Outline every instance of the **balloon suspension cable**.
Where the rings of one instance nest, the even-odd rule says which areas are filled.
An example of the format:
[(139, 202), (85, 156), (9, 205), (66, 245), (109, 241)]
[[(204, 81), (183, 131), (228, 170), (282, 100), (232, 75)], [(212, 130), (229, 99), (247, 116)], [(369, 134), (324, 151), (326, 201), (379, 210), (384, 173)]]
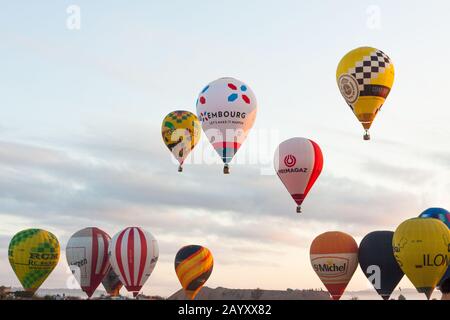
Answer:
[(298, 205), (296, 211), (298, 213), (302, 213), (301, 207), (302, 206)]
[(178, 168), (178, 172), (183, 172), (183, 168), (181, 164), (180, 164)]
[(229, 174), (229, 168), (228, 164), (225, 164), (223, 169), (223, 173), (225, 174)]
[(370, 134), (368, 130), (365, 130), (364, 139), (366, 141), (370, 140)]

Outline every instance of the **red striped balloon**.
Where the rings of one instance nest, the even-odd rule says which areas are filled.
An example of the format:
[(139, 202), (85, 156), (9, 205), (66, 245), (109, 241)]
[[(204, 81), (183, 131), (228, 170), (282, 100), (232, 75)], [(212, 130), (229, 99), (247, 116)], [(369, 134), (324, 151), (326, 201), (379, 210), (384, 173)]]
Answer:
[(298, 206), (296, 211), (301, 213), (301, 205), (323, 169), (323, 156), (320, 147), (313, 140), (298, 137), (287, 140), (281, 143), (275, 152), (274, 161), (274, 167), (279, 177)]
[(80, 230), (71, 236), (66, 247), (66, 255), (67, 261), (71, 270), (82, 289), (90, 298), (111, 266), (110, 265), (108, 255), (108, 248), (110, 237), (106, 232), (94, 227), (91, 227)]
[(138, 294), (144, 284), (151, 274), (157, 262), (159, 254), (158, 243), (151, 233), (145, 231), (139, 227), (128, 227), (115, 235), (111, 240), (109, 248), (110, 263), (114, 271), (119, 277), (125, 288), (135, 296)]

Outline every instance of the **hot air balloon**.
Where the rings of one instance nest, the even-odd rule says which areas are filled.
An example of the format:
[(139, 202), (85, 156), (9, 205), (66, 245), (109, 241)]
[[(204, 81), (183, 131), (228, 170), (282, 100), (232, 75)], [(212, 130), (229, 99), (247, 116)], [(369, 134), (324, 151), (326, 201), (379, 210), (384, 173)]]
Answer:
[(376, 231), (368, 234), (364, 237), (360, 244), (358, 258), (360, 266), (363, 272), (372, 284), (380, 296), (385, 300), (389, 299), (393, 291), (404, 275), (395, 258), (392, 249), (392, 239), (395, 232), (389, 231)]
[(179, 163), (178, 171), (182, 173), (182, 167), (183, 163), (189, 154), (194, 148), (200, 139), (201, 133), (200, 123), (196, 115), (188, 111), (182, 111), (178, 110), (170, 113), (164, 118), (162, 125), (162, 137), (164, 142), (175, 158)]
[(213, 269), (213, 258), (211, 253), (207, 248), (197, 245), (189, 245), (180, 249), (176, 255), (175, 260), (175, 270), (180, 282), (181, 283), (186, 295), (189, 299), (193, 300), (210, 276)]
[(274, 167), (279, 177), (294, 200), (297, 204), (297, 212), (301, 213), (301, 205), (320, 174), (323, 166), (323, 156), (320, 147), (313, 141), (308, 139), (296, 137), (287, 140), (281, 143), (275, 152), (274, 159)]
[(196, 103), (197, 109), (197, 115), (201, 121), (203, 130), (208, 138), (213, 147), (222, 159), (224, 163), (224, 173), (229, 174), (229, 163), (237, 152), (246, 138), (255, 121), (257, 108), (256, 98), (253, 92), (245, 83), (233, 78), (222, 78), (208, 84), (200, 93)]
[(312, 243), (310, 249), (310, 259), (313, 268), (331, 295), (334, 300), (339, 300), (352, 277), (358, 265), (358, 246), (355, 240), (349, 235), (345, 233), (337, 231), (333, 231), (324, 233), (316, 237)]
[(136, 297), (144, 284), (150, 276), (156, 265), (159, 255), (158, 243), (152, 234), (138, 227), (128, 227), (115, 235), (110, 242), (109, 250), (110, 262), (115, 273), (119, 276), (120, 280), (124, 285), (126, 289)]
[(392, 87), (394, 79), (394, 67), (390, 58), (383, 51), (369, 47), (360, 47), (349, 52), (342, 58), (338, 65), (336, 73), (337, 84), (342, 95), (347, 103), (362, 125), (365, 130), (364, 140), (370, 140), (369, 130), (378, 112), (383, 105)]
[[(449, 229), (450, 227), (450, 212), (445, 209), (441, 208), (429, 208), (420, 214), (419, 217), (424, 218), (434, 218), (439, 220), (443, 222)], [(445, 279), (450, 278), (450, 266), (442, 278), (439, 282), (438, 286), (440, 287), (441, 284)]]
[(399, 225), (394, 234), (393, 241), (393, 249), (395, 257), (400, 267), (420, 293), (424, 293), (429, 300), (434, 289), (448, 268), (450, 256), (450, 232), (444, 223), (436, 219), (413, 218), (405, 221)]
[(120, 289), (121, 289), (123, 285), (119, 277), (114, 271), (111, 267), (105, 276), (102, 281), (102, 284), (109, 295), (113, 297), (119, 296)]
[(450, 228), (450, 212), (445, 209), (441, 208), (429, 208), (421, 213), (418, 217), (425, 218), (432, 218), (437, 219), (441, 221), (449, 228)]
[(70, 268), (76, 279), (79, 283), (82, 289), (87, 295), (90, 298), (105, 276), (110, 267), (108, 252), (108, 248), (110, 237), (107, 233), (95, 227), (89, 227), (78, 231), (72, 235), (67, 244), (66, 249), (66, 258)]
[(9, 261), (12, 267), (23, 287), (32, 296), (53, 270), (56, 266), (59, 260), (60, 252), (60, 246), (56, 237), (51, 233), (47, 231), (39, 229), (29, 229), (18, 232), (12, 239), (9, 245), (8, 253)]

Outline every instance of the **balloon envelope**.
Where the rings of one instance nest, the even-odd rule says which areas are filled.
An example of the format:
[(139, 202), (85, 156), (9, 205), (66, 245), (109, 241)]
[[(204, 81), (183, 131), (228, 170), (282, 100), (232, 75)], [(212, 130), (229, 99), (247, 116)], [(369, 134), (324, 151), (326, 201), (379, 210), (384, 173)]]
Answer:
[(109, 270), (105, 276), (102, 281), (102, 284), (109, 295), (115, 297), (115, 296), (119, 296), (120, 289), (121, 289), (123, 285), (119, 277), (114, 271), (112, 267), (110, 267)]
[(8, 253), (9, 261), (24, 289), (32, 294), (37, 290), (53, 270), (56, 266), (59, 260), (60, 252), (60, 246), (56, 237), (51, 233), (47, 231), (39, 229), (28, 229), (18, 232), (12, 239), (9, 245)]
[(313, 268), (331, 295), (334, 300), (339, 300), (352, 277), (358, 265), (358, 246), (355, 240), (349, 235), (345, 233), (336, 231), (324, 233), (315, 238), (310, 247), (310, 259)]
[(320, 147), (313, 140), (297, 137), (286, 140), (280, 144), (275, 152), (274, 159), (274, 166), (278, 176), (298, 206), (298, 210), (300, 213), (300, 207), (312, 187), (322, 171), (323, 165), (323, 156)]
[(360, 266), (363, 272), (372, 284), (378, 293), (383, 299), (388, 300), (394, 290), (404, 275), (403, 271), (400, 268), (394, 256), (392, 248), (392, 241), (394, 232), (390, 231), (376, 231), (368, 234), (364, 237), (360, 244), (358, 258)]
[(450, 227), (450, 212), (445, 209), (441, 208), (429, 208), (422, 212), (419, 216), (419, 217), (424, 218), (434, 218), (442, 221), (449, 229)]
[(201, 289), (211, 274), (213, 269), (213, 258), (211, 253), (207, 248), (197, 245), (190, 245), (184, 247), (179, 250), (175, 258), (175, 270), (178, 277), (187, 297), (192, 300)]
[(71, 270), (82, 289), (90, 298), (106, 274), (110, 266), (108, 254), (108, 248), (110, 237), (107, 233), (95, 227), (90, 227), (80, 230), (72, 235), (67, 244), (66, 249), (66, 258)]
[(395, 257), (400, 267), (410, 280), (419, 292), (426, 294), (427, 298), (430, 298), (431, 294), (448, 267), (450, 256), (449, 250), (450, 246), (450, 231), (441, 221), (434, 219), (413, 218), (405, 221), (399, 225), (394, 234), (393, 241), (393, 248)]
[(128, 291), (133, 293), (136, 296), (153, 271), (157, 262), (159, 255), (158, 243), (152, 234), (138, 227), (128, 227), (115, 235), (111, 240), (109, 248), (110, 263), (115, 273), (119, 276), (120, 280)]
[(336, 73), (336, 78), (339, 89), (342, 95), (351, 109), (366, 131), (365, 140), (370, 139), (368, 131), (377, 114), (383, 105), (392, 87), (394, 79), (394, 67), (390, 58), (383, 51), (370, 47), (360, 47), (349, 52), (342, 58), (338, 65)]
[(248, 85), (234, 78), (221, 78), (208, 84), (200, 93), (196, 103), (197, 115), (201, 122), (203, 130), (215, 150), (219, 155), (227, 168), (229, 163), (237, 152), (246, 138), (255, 121), (257, 109), (257, 104), (255, 95)]
[[(445, 209), (441, 208), (429, 208), (420, 214), (419, 217), (424, 218), (432, 218), (437, 219), (443, 222), (449, 229), (450, 227), (450, 212)], [(449, 265), (446, 272), (439, 282), (438, 286), (440, 286), (443, 281), (448, 278), (450, 278), (450, 267)]]
[(162, 137), (165, 144), (180, 164), (179, 171), (182, 171), (182, 165), (189, 154), (194, 148), (200, 139), (201, 132), (200, 123), (196, 115), (188, 111), (177, 110), (170, 113), (164, 118), (162, 125)]

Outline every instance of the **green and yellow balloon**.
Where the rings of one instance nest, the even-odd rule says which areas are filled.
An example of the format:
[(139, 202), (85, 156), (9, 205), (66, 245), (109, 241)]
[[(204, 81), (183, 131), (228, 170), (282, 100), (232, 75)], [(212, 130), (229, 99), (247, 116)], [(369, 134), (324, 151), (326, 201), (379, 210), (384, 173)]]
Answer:
[(169, 113), (164, 119), (162, 125), (162, 137), (165, 144), (178, 162), (179, 162), (178, 172), (182, 172), (182, 165), (189, 154), (194, 148), (200, 139), (201, 133), (201, 125), (196, 115), (188, 111), (178, 110)]
[(59, 260), (60, 254), (60, 246), (58, 240), (55, 235), (47, 231), (39, 229), (29, 229), (18, 232), (9, 243), (8, 256), (11, 266), (26, 292), (27, 290), (32, 296), (38, 288), (39, 288), (56, 266)]

